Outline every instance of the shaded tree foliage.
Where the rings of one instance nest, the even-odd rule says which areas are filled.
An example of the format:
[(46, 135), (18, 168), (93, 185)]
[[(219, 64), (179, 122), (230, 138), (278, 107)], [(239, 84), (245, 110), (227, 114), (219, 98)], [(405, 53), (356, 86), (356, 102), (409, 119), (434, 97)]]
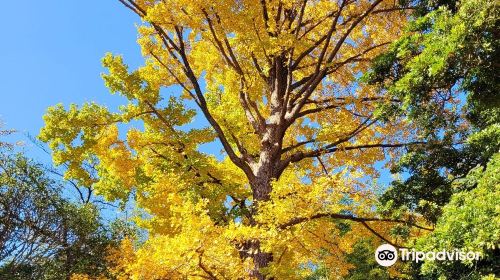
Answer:
[(105, 275), (107, 270), (106, 251), (109, 247), (115, 246), (118, 240), (112, 235), (113, 227), (105, 225), (101, 219), (99, 209), (91, 203), (82, 203), (72, 202), (63, 196), (63, 185), (52, 178), (44, 167), (21, 154), (11, 154), (1, 153), (0, 158), (0, 279), (68, 279), (74, 273), (84, 273), (90, 275)]
[(420, 128), (422, 137), (436, 144), (423, 147), (414, 147), (393, 169), (394, 173), (405, 172), (410, 175), (404, 180), (394, 182), (393, 187), (382, 198), (383, 202), (390, 203), (394, 207), (405, 206), (423, 214), (430, 222), (435, 222), (441, 213), (440, 208), (446, 204), (453, 192), (451, 185), (453, 181), (466, 176), (468, 172), (478, 165), (485, 166), (493, 154), (499, 151), (500, 143), (500, 108), (498, 66), (498, 5), (489, 1), (467, 0), (460, 2), (458, 10), (454, 13), (448, 9), (440, 7), (413, 21), (407, 34), (394, 43), (390, 51), (378, 57), (371, 72), (364, 78), (404, 101), (403, 106), (399, 107), (389, 105), (380, 110), (385, 117), (390, 118), (401, 114), (408, 115)]
[(494, 1), (466, 0), (429, 3), (412, 22), (406, 34), (392, 45), (390, 50), (377, 58), (370, 73), (365, 75), (365, 79), (403, 101), (403, 106), (398, 107), (388, 104), (380, 108), (380, 114), (389, 119), (406, 114), (420, 129), (421, 138), (435, 144), (413, 148), (391, 169), (395, 173), (403, 173), (405, 177), (394, 182), (381, 199), (383, 205), (380, 209), (388, 214), (398, 215), (409, 210), (419, 213), (436, 226), (434, 232), (417, 240), (417, 246), (425, 251), (456, 248), (483, 252), (482, 260), (472, 263), (458, 262), (427, 262), (423, 265), (409, 264), (404, 272), (407, 278), (416, 279), (476, 279), (499, 274), (498, 252), (499, 229), (498, 193), (500, 185), (498, 181), (498, 154), (500, 147), (500, 135), (499, 54), (498, 4)]
[(479, 166), (475, 168), (463, 179), (454, 182), (460, 188), (464, 185), (475, 185), (473, 189), (460, 191), (452, 195), (450, 203), (443, 208), (443, 213), (438, 221), (435, 231), (420, 239), (416, 247), (423, 251), (440, 250), (444, 249), (450, 251), (458, 248), (467, 251), (481, 252), (482, 256), (478, 262), (457, 261), (453, 262), (426, 262), (421, 269), (426, 277), (452, 279), (479, 279), (483, 276), (493, 275), (500, 277), (500, 251), (498, 245), (500, 238), (500, 210), (498, 206), (500, 199), (500, 152), (492, 157), (486, 168)]

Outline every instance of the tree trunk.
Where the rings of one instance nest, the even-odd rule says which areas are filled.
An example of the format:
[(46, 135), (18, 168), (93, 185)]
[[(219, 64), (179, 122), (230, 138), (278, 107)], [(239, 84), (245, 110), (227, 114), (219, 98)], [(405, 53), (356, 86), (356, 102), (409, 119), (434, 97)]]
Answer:
[(260, 243), (257, 241), (256, 243), (255, 241), (256, 247), (254, 250), (257, 250), (257, 253), (254, 253), (252, 257), (253, 258), (254, 266), (254, 271), (252, 271), (252, 276), (259, 280), (271, 280), (274, 278), (266, 278), (266, 276), (265, 275), (261, 273), (261, 269), (264, 268), (268, 267), (270, 262), (272, 261), (272, 255), (271, 253), (263, 252), (260, 250)]
[[(276, 160), (273, 154), (274, 150), (271, 146), (267, 146), (261, 153), (259, 162), (255, 167), (254, 171), (255, 177), (250, 182), (251, 187), (252, 187), (254, 203), (251, 215), (254, 216), (259, 210), (259, 202), (269, 201), (272, 188), (271, 183), (273, 179), (276, 179), (275, 172), (275, 164)], [(254, 265), (254, 269), (251, 273), (251, 276), (259, 280), (271, 279), (262, 274), (261, 269), (268, 267), (273, 258), (271, 253), (261, 251), (260, 240), (253, 240), (248, 243), (249, 251), (253, 253), (249, 257), (253, 258)], [(259, 226), (257, 222), (252, 218), (250, 223), (254, 226)]]
[[(276, 61), (276, 69), (272, 68), (275, 76), (271, 80), (270, 88), (273, 88), (270, 99), (271, 111), (266, 123), (266, 127), (261, 139), (261, 149), (258, 162), (251, 166), (254, 177), (249, 179), (253, 194), (254, 203), (251, 215), (254, 216), (259, 210), (259, 203), (265, 201), (269, 201), (272, 190), (271, 181), (279, 179), (278, 166), (280, 161), (281, 155), (282, 144), (285, 128), (283, 121), (283, 106), (287, 105), (283, 102), (283, 98), (286, 86), (284, 82), (286, 79), (286, 68), (283, 67), (281, 58), (278, 57)], [(251, 251), (253, 252), (252, 257), (254, 264), (254, 269), (251, 275), (259, 280), (271, 279), (262, 274), (261, 269), (268, 267), (273, 258), (272, 253), (261, 251), (260, 240), (253, 240), (250, 244)], [(259, 226), (252, 217), (251, 220), (252, 225)]]

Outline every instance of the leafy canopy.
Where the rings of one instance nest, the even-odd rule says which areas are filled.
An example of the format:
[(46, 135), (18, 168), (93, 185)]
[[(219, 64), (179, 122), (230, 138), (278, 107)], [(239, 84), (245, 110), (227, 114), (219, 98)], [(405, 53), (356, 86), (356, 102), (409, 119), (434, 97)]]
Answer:
[(117, 236), (112, 236), (113, 228), (116, 228), (116, 234), (122, 231), (117, 227), (111, 227), (103, 222), (97, 206), (92, 203), (78, 203), (64, 196), (62, 184), (52, 178), (51, 173), (40, 164), (33, 161), (21, 153), (15, 154), (5, 151), (0, 151), (0, 233), (0, 278), (16, 280), (31, 279), (44, 279), (49, 280), (68, 279), (72, 274), (79, 273), (85, 274), (95, 277), (102, 275), (109, 275), (107, 266), (106, 255), (102, 253), (112, 247), (117, 247), (120, 240)]
[[(388, 227), (385, 223), (402, 223), (405, 219), (395, 221), (372, 216), (377, 161), (397, 159), (398, 148), (421, 144), (414, 126), (403, 118), (382, 122), (377, 107), (381, 104), (398, 104), (402, 102), (358, 81), (374, 57), (381, 53), (401, 32), (407, 19), (406, 8), (386, 0), (294, 1), (221, 0), (217, 1), (122, 1), (123, 4), (140, 16), (143, 23), (138, 29), (140, 44), (145, 61), (145, 65), (131, 72), (120, 56), (107, 54), (102, 62), (108, 71), (103, 76), (107, 87), (128, 101), (116, 111), (94, 103), (66, 107), (59, 105), (49, 108), (39, 137), (53, 149), (55, 163), (68, 165), (67, 177), (94, 188), (109, 200), (133, 199), (138, 209), (137, 222), (149, 230), (149, 240), (137, 249), (129, 241), (117, 258), (122, 276), (146, 279), (200, 277), (215, 279), (259, 278), (299, 279), (312, 273), (316, 264), (332, 267), (331, 275), (347, 274), (349, 266), (340, 254), (350, 251), (358, 236), (374, 233), (381, 237), (387, 236)], [(204, 152), (202, 145), (213, 142), (221, 144), (224, 158), (218, 159), (217, 154)], [(338, 220), (348, 220), (348, 230), (339, 226)]]

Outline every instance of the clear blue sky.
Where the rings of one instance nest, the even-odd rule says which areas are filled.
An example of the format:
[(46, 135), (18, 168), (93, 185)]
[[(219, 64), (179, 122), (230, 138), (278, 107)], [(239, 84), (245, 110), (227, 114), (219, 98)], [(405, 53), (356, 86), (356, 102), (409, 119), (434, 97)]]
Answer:
[[(14, 140), (22, 139), (24, 132), (36, 136), (43, 124), (42, 117), (48, 107), (58, 103), (68, 104), (72, 103), (81, 104), (87, 101), (93, 101), (113, 107), (123, 102), (119, 97), (110, 95), (100, 76), (103, 71), (100, 61), (106, 52), (123, 54), (128, 64), (134, 68), (143, 62), (136, 41), (137, 35), (135, 25), (139, 20), (133, 13), (121, 5), (118, 0), (94, 1), (54, 0), (47, 1), (32, 0), (22, 1), (4, 1), (0, 21), (0, 118), (6, 127), (20, 131)], [(36, 149), (30, 148), (28, 142), (26, 148), (30, 154), (37, 155)]]
[[(67, 105), (71, 103), (81, 104), (88, 101), (94, 101), (114, 109), (123, 102), (120, 97), (110, 95), (100, 76), (103, 71), (100, 61), (106, 52), (122, 54), (131, 68), (135, 68), (143, 63), (136, 40), (137, 36), (135, 24), (140, 21), (133, 13), (121, 5), (118, 0), (94, 1), (54, 0), (47, 1), (31, 0), (23, 1), (7, 1), (2, 4), (3, 12), (0, 18), (0, 28), (2, 39), (0, 45), (0, 116), (6, 127), (20, 131), (12, 140), (25, 140), (26, 145), (25, 149), (29, 155), (44, 162), (50, 162), (48, 156), (30, 145), (23, 135), (27, 133), (36, 136), (43, 125), (42, 117), (48, 107), (60, 103)], [(216, 145), (210, 145), (207, 150), (219, 155), (220, 148)], [(387, 183), (389, 179), (388, 173), (384, 171), (381, 182)]]

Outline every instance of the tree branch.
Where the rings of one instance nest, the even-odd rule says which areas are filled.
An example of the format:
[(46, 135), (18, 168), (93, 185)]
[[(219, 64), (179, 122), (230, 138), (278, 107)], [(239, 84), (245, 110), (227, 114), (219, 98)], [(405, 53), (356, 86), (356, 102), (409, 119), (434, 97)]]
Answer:
[(418, 228), (429, 231), (433, 231), (433, 229), (418, 225), (412, 222), (399, 219), (380, 218), (372, 217), (357, 217), (353, 215), (342, 214), (332, 213), (320, 213), (314, 215), (310, 217), (301, 217), (295, 218), (285, 223), (278, 226), (279, 229), (286, 229), (304, 222), (322, 218), (329, 218), (338, 219), (349, 220), (357, 222), (365, 222), (374, 221), (383, 222), (400, 223), (409, 225)]
[[(328, 39), (323, 50), (322, 55), (320, 55), (316, 69), (312, 76), (299, 91), (296, 96), (302, 96), (299, 102), (294, 107), (290, 115), (291, 121), (293, 121), (294, 117), (298, 114), (304, 105), (306, 101), (316, 88), (321, 81), (327, 74), (329, 67), (325, 66), (321, 71), (320, 69), (321, 63), (326, 52), (329, 41)], [(381, 0), (376, 0), (370, 7), (353, 22), (347, 30), (342, 36), (336, 44), (333, 50), (328, 56), (326, 60), (326, 65), (332, 62), (335, 57), (340, 49), (344, 42), (352, 31), (364, 18), (366, 18), (375, 7), (383, 1)], [(334, 28), (336, 26), (331, 26)], [(332, 30), (329, 31), (333, 32)]]
[(384, 241), (388, 244), (389, 244), (397, 248), (405, 248), (407, 247), (401, 246), (400, 246), (394, 243), (387, 239), (377, 232), (372, 228), (364, 221), (359, 222), (367, 229), (379, 238)]
[(354, 146), (340, 147), (325, 148), (325, 147), (317, 149), (312, 151), (306, 152), (299, 152), (291, 156), (286, 160), (282, 163), (287, 165), (292, 162), (297, 162), (305, 158), (309, 158), (334, 152), (339, 150), (346, 151), (351, 150), (355, 150), (369, 148), (393, 148), (409, 146), (413, 145), (428, 144), (425, 142), (410, 142), (408, 143), (398, 143), (390, 144), (386, 143), (372, 144), (358, 145)]

